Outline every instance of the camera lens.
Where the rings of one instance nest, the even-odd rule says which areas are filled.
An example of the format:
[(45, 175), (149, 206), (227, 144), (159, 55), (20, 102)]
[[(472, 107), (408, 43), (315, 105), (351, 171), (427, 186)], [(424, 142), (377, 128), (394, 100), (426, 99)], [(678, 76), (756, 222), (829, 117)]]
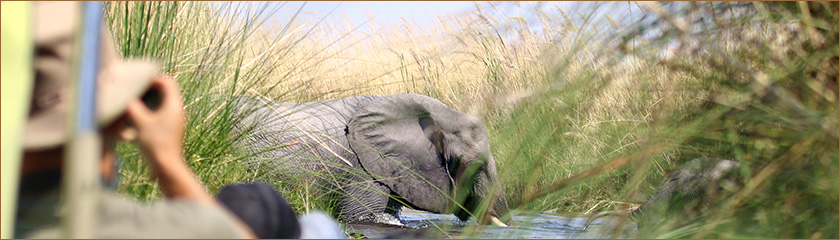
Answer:
[(156, 89), (149, 89), (141, 98), (142, 100), (147, 107), (152, 110), (157, 110), (161, 103), (161, 99), (160, 92)]

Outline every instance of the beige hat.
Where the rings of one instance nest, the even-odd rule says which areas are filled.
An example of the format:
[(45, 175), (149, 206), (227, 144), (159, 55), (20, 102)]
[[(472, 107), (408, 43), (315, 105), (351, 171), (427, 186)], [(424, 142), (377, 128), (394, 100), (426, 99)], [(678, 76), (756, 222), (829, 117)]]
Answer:
[[(72, 71), (73, 61), (77, 60), (78, 49), (75, 48), (80, 31), (81, 11), (82, 2), (35, 2), (33, 6), (33, 39), (35, 43), (33, 65), (35, 76), (34, 87), (23, 145), (26, 150), (35, 150), (51, 148), (64, 144), (69, 138), (68, 124), (69, 106), (73, 96), (70, 87), (76, 71)], [(157, 71), (157, 66), (151, 61), (121, 61), (106, 28), (102, 27), (100, 54), (100, 70), (97, 81), (96, 117), (98, 126), (105, 126), (123, 114), (130, 100), (138, 98), (146, 91)]]

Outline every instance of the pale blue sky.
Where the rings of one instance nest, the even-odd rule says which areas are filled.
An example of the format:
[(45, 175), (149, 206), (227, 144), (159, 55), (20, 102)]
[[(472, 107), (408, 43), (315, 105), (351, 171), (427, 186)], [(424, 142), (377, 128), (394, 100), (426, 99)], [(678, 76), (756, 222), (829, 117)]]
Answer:
[[(274, 16), (277, 20), (286, 21), (299, 7), (304, 6), (302, 13), (298, 16), (305, 19), (319, 19), (326, 16), (327, 21), (336, 21), (343, 22), (342, 13), (344, 13), (357, 25), (364, 23), (368, 18), (368, 11), (377, 22), (385, 24), (402, 24), (401, 17), (414, 21), (424, 26), (430, 25), (437, 15), (445, 13), (455, 13), (465, 11), (475, 11), (476, 2), (470, 1), (342, 1), (312, 1), (307, 3), (301, 2), (287, 2), (280, 12)], [(494, 4), (510, 16), (517, 15), (521, 12), (530, 12), (526, 9), (533, 9), (538, 3), (533, 1), (524, 1), (520, 3), (521, 8), (515, 6), (513, 2), (494, 2)], [(553, 2), (568, 10), (572, 8), (577, 2)], [(335, 11), (328, 17), (327, 15), (334, 7)], [(543, 3), (544, 6), (553, 6), (553, 4)], [(478, 3), (486, 6), (486, 1)], [(279, 2), (274, 4), (284, 4)]]
[[(376, 21), (385, 24), (398, 24), (402, 23), (401, 17), (416, 21), (420, 24), (431, 24), (430, 20), (436, 15), (446, 12), (453, 13), (463, 11), (468, 11), (474, 9), (474, 3), (469, 1), (432, 1), (428, 2), (410, 1), (320, 1), (313, 1), (304, 3), (305, 2), (287, 2), (274, 17), (282, 22), (286, 21), (303, 5), (303, 10), (298, 17), (304, 19), (319, 19), (327, 16), (327, 25), (330, 21), (345, 22), (342, 17), (344, 12), (352, 21), (355, 25), (359, 25), (368, 20), (368, 12), (374, 17)], [(335, 8), (334, 12), (328, 16), (326, 15)], [(273, 4), (280, 5), (285, 3), (271, 3)]]
[(414, 19), (420, 21), (425, 21), (438, 14), (446, 12), (451, 13), (470, 10), (474, 8), (474, 3), (467, 1), (432, 1), (428, 2), (408, 1), (351, 1), (347, 2), (329, 1), (320, 1), (316, 2), (308, 2), (306, 8), (317, 14), (319, 12), (325, 14), (338, 5), (336, 16), (340, 16), (340, 12), (344, 12), (357, 24), (366, 21), (369, 11), (377, 21), (384, 23), (398, 24), (402, 22), (401, 17), (408, 19)]
[[(422, 25), (428, 25), (436, 20), (435, 16), (445, 13), (454, 13), (466, 11), (473, 12), (476, 8), (476, 2), (471, 1), (331, 1), (313, 1), (309, 2), (248, 2), (257, 5), (266, 3), (277, 8), (282, 5), (272, 18), (280, 23), (287, 22), (294, 13), (303, 6), (303, 10), (298, 18), (309, 20), (319, 20), (326, 17), (325, 24), (346, 23), (342, 13), (346, 14), (356, 26), (362, 24), (368, 19), (368, 12), (373, 15), (377, 22), (385, 24), (402, 24), (402, 17)], [(607, 13), (619, 22), (627, 23), (640, 18), (644, 13), (636, 6), (627, 2), (599, 2), (553, 1), (520, 1), (518, 6), (513, 2), (497, 2), (493, 2), (501, 12), (493, 10), (483, 13), (500, 15), (504, 18), (514, 16), (524, 17), (528, 22), (535, 20), (533, 8), (539, 7), (551, 14), (557, 14), (555, 6), (563, 8), (576, 23), (582, 21), (579, 12), (599, 24), (604, 24), (603, 13)], [(485, 0), (477, 3), (489, 8)], [(327, 14), (335, 8), (333, 14)]]
[[(378, 23), (399, 25), (403, 23), (404, 18), (425, 28), (430, 26), (438, 20), (435, 16), (447, 13), (472, 12), (476, 11), (476, 2), (470, 1), (352, 1), (348, 2), (334, 1), (313, 1), (309, 2), (270, 2), (269, 5), (280, 8), (271, 18), (278, 24), (288, 23), (291, 17), (302, 7), (296, 21), (302, 20), (311, 23), (324, 19), (322, 23), (331, 26), (347, 24), (344, 14), (351, 20), (353, 25), (360, 26), (362, 30), (368, 30), (369, 25), (363, 24), (368, 20), (369, 12)], [(482, 13), (494, 15), (498, 19), (507, 19), (514, 16), (523, 17), (535, 31), (541, 31), (540, 19), (535, 16), (534, 8), (540, 8), (553, 17), (561, 17), (555, 7), (563, 8), (578, 27), (586, 19), (598, 26), (599, 30), (612, 30), (603, 14), (608, 14), (619, 23), (627, 24), (638, 20), (645, 15), (637, 5), (627, 2), (577, 2), (573, 1), (557, 2), (522, 1), (517, 4), (513, 2), (492, 2), (497, 7), (493, 9), (486, 1), (478, 2), (486, 10)], [(249, 2), (254, 5), (260, 2)]]

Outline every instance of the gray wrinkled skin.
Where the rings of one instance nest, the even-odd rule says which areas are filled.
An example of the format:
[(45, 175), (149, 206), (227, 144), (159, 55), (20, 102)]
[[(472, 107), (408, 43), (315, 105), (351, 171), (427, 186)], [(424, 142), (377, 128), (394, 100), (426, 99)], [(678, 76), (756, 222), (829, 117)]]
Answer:
[(705, 214), (712, 207), (723, 199), (729, 196), (743, 184), (737, 176), (737, 171), (740, 167), (739, 163), (728, 159), (712, 158), (698, 158), (690, 161), (667, 176), (653, 194), (636, 209), (631, 211), (612, 211), (602, 212), (590, 217), (585, 225), (584, 230), (597, 218), (608, 215), (617, 214), (628, 214), (637, 221), (640, 229), (648, 225), (657, 225), (661, 223), (671, 223), (689, 221)]
[[(246, 133), (241, 141), (244, 150), (254, 155), (245, 163), (258, 174), (268, 174), (272, 179), (296, 185), (315, 184), (319, 190), (338, 198), (337, 206), (340, 219), (345, 222), (370, 222), (382, 219), (383, 213), (395, 216), (403, 204), (419, 209), (437, 213), (453, 213), (465, 220), (487, 196), (494, 203), (488, 213), (505, 221), (509, 220), (508, 208), (496, 176), (495, 163), (490, 152), (486, 131), (481, 119), (450, 109), (438, 100), (415, 94), (398, 94), (385, 96), (360, 96), (296, 104), (279, 102), (259, 97), (241, 96), (232, 102), (245, 117), (235, 127), (235, 133)], [(488, 215), (481, 213), (474, 213), (484, 223)]]

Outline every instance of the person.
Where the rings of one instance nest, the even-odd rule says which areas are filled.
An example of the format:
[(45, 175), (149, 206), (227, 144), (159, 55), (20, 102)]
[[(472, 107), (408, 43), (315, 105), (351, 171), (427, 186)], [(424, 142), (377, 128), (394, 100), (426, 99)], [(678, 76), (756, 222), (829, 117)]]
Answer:
[[(96, 118), (102, 143), (99, 173), (104, 182), (114, 182), (116, 176), (114, 147), (119, 140), (137, 141), (166, 198), (150, 205), (127, 199), (106, 191), (97, 194), (95, 238), (254, 238), (250, 228), (232, 214), (210, 195), (192, 173), (181, 156), (185, 117), (178, 87), (174, 80), (165, 75), (158, 75), (155, 65), (150, 62), (120, 60), (110, 39), (103, 27), (100, 49), (100, 70), (97, 81)], [(24, 151), (21, 170), (21, 179), (15, 227), (15, 238), (61, 238), (61, 231), (57, 224), (63, 213), (61, 202), (60, 187), (64, 151), (70, 135), (67, 128), (71, 77), (74, 41), (78, 39), (80, 2), (35, 2), (33, 6), (33, 38), (35, 45), (33, 63), (35, 78), (30, 110), (23, 140)], [(149, 90), (159, 92), (161, 105), (151, 110), (141, 99), (141, 95)]]
[(264, 183), (251, 183), (247, 184), (237, 184), (223, 187), (215, 197), (238, 217), (244, 221), (258, 238), (263, 239), (344, 239), (344, 234), (335, 220), (324, 213), (319, 211), (311, 211), (298, 219), (293, 210), (279, 193), (269, 185)]

